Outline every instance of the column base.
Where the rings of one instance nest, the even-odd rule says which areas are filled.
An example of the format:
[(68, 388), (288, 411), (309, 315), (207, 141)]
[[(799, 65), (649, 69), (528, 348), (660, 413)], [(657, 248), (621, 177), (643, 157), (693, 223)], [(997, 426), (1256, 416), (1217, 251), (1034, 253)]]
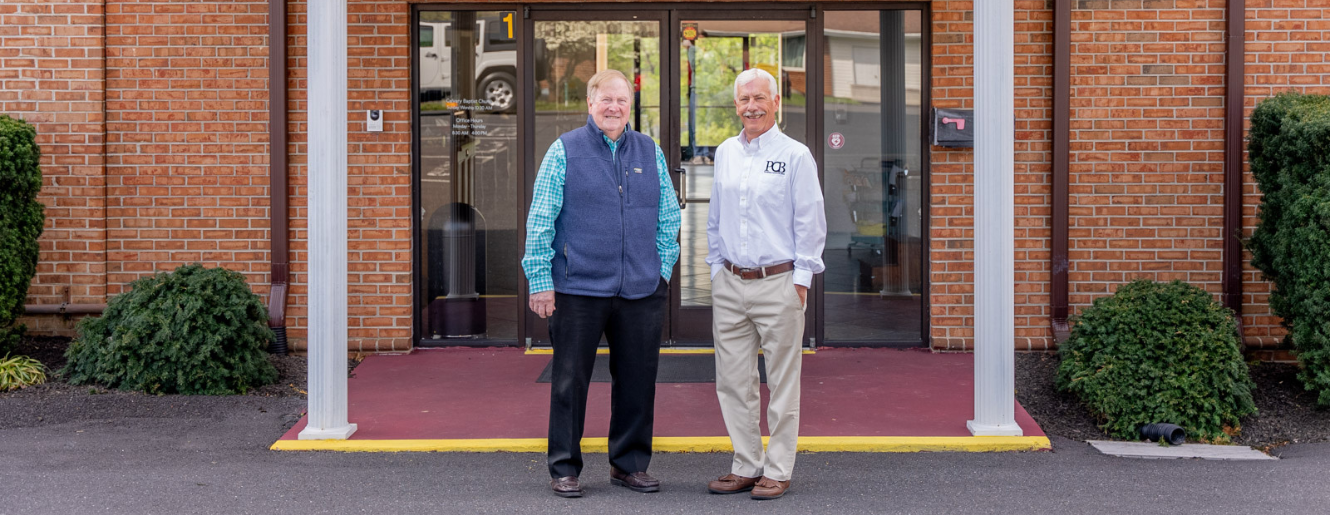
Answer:
[(347, 440), (357, 429), (357, 424), (347, 424), (347, 425), (324, 429), (320, 429), (307, 427), (298, 434), (298, 440)]
[(1001, 424), (988, 424), (980, 423), (974, 420), (971, 420), (966, 422), (967, 428), (973, 436), (1023, 436), (1023, 431), (1018, 424), (1013, 422)]

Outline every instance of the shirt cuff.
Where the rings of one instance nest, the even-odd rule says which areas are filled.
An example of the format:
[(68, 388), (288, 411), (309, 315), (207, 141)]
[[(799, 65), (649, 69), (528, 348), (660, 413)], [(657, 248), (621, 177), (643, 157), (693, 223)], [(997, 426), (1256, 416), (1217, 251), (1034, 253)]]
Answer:
[(793, 280), (794, 284), (806, 287), (806, 288), (810, 287), (812, 278), (814, 274), (809, 270), (799, 269), (795, 269), (793, 273)]
[(530, 294), (534, 294), (552, 290), (554, 289), (552, 282), (552, 278), (548, 276), (542, 277), (529, 279), (528, 292)]
[(711, 273), (710, 277), (713, 282), (718, 272), (724, 270), (724, 265), (721, 263), (710, 264), (711, 268)]

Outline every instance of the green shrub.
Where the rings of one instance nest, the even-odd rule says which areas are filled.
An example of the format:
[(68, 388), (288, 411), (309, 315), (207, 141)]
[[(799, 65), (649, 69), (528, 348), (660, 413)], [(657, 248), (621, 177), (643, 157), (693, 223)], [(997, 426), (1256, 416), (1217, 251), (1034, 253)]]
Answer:
[(95, 383), (124, 390), (137, 390), (150, 393), (217, 394), (243, 393), (251, 388), (273, 382), (278, 374), (266, 357), (265, 347), (272, 334), (266, 323), (267, 313), (258, 296), (251, 291), (240, 274), (220, 268), (208, 269), (195, 264), (180, 267), (174, 271), (140, 279), (130, 284), (131, 291), (113, 297), (103, 317), (83, 319), (78, 325), (78, 335), (66, 352), (68, 363), (64, 371), (72, 384)]
[(14, 327), (15, 320), (23, 313), (25, 297), (35, 270), (39, 252), (37, 240), (44, 228), (44, 206), (36, 200), (42, 185), (40, 166), (40, 149), (36, 142), (36, 130), (24, 121), (0, 114), (0, 354), (4, 354), (16, 343), (23, 333), (23, 326)]
[(1251, 170), (1263, 195), (1259, 213), (1260, 221), (1247, 245), (1253, 256), (1252, 262), (1274, 286), (1270, 299), (1271, 308), (1289, 330), (1285, 342), (1293, 347), (1302, 367), (1299, 377), (1307, 389), (1318, 392), (1318, 404), (1330, 406), (1330, 96), (1286, 93), (1262, 101), (1252, 114), (1249, 150)]
[(4, 392), (33, 385), (44, 383), (46, 379), (45, 368), (43, 364), (33, 358), (22, 356), (6, 356), (0, 359), (0, 392)]
[(1239, 350), (1236, 324), (1232, 312), (1199, 288), (1177, 281), (1169, 283), (1137, 281), (1121, 286), (1114, 295), (1098, 299), (1078, 317), (1069, 339), (1059, 347), (1058, 389), (1074, 392), (1103, 422), (1101, 427), (1113, 436), (1137, 440), (1139, 425), (1162, 422), (1179, 424), (1192, 436), (1205, 440), (1225, 441), (1240, 429), (1239, 418), (1256, 412), (1250, 391), (1255, 388)]

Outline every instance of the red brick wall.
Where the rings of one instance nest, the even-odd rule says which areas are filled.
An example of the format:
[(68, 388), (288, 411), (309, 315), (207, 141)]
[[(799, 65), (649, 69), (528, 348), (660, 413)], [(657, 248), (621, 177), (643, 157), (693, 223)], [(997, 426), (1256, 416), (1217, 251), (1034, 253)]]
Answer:
[(1179, 279), (1215, 293), (1221, 292), (1224, 129), (1224, 2), (1216, 0), (1167, 0), (1133, 1), (1081, 0), (1072, 13), (1070, 220), (1070, 300), (1074, 311), (1089, 305), (1094, 298), (1111, 293), (1122, 283), (1139, 278), (1163, 281)]
[[(267, 2), (185, 2), (170, 0), (93, 2), (10, 0), (0, 6), (0, 110), (36, 123), (42, 140), (48, 219), (41, 262), (28, 303), (101, 302), (138, 276), (196, 261), (243, 271), (257, 292), (266, 293), (268, 281)], [(1071, 289), (1074, 310), (1133, 278), (1182, 279), (1217, 293), (1220, 289), (1224, 74), (1224, 2), (1217, 0), (1078, 0), (1073, 6)], [(351, 348), (369, 350), (407, 349), (411, 331), (409, 3), (396, 0), (352, 0), (349, 6)], [(1049, 348), (1049, 174), (1051, 170), (1051, 3), (1045, 0), (1016, 1), (1016, 348)], [(936, 349), (969, 349), (973, 339), (973, 157), (968, 149), (931, 149), (931, 338)], [(1248, 0), (1246, 108), (1282, 89), (1329, 93), (1330, 7), (1322, 0)], [(292, 270), (293, 286), (288, 320), (295, 348), (303, 347), (305, 311), (305, 4), (292, 2), (288, 19)], [(932, 2), (932, 102), (937, 107), (973, 108), (972, 1)], [(1268, 288), (1256, 270), (1245, 269), (1244, 323), (1248, 344), (1272, 346), (1283, 333), (1265, 305)], [(1259, 194), (1248, 175), (1245, 187), (1244, 231), (1254, 227)], [(362, 117), (365, 108), (385, 111), (385, 132), (366, 133)], [(62, 321), (38, 320), (38, 331), (68, 330)]]
[[(48, 221), (38, 273), (28, 303), (103, 302), (139, 277), (194, 262), (241, 271), (257, 294), (267, 294), (269, 281), (268, 2), (120, 1), (104, 2), (7, 2), (0, 6), (0, 85), (0, 109), (37, 124), (42, 147)], [(399, 350), (408, 348), (411, 330), (409, 6), (401, 1), (352, 1), (349, 6), (350, 210), (350, 347), (354, 350)], [(304, 4), (289, 6), (289, 51), (292, 290), (288, 320), (295, 349), (303, 348), (305, 307), (305, 73)], [(36, 332), (68, 334), (73, 325), (52, 316), (26, 320)], [(366, 134), (360, 112), (381, 108), (386, 114), (385, 133)]]
[[(411, 297), (412, 268), (410, 123), (409, 4), (395, 0), (352, 0), (348, 2), (348, 98), (349, 102), (348, 169), (348, 193), (349, 347), (353, 350), (377, 351), (410, 349), (412, 328)], [(303, 350), (307, 315), (307, 153), (307, 78), (306, 7), (304, 2), (289, 3), (289, 76), (291, 80), (289, 112), (292, 252), (290, 305), (287, 318), (292, 347)], [(364, 110), (379, 109), (384, 111), (384, 132), (366, 133)]]
[(181, 2), (174, 0), (129, 1), (109, 1), (107, 7), (107, 85), (108, 295), (115, 295), (134, 279), (194, 262), (241, 271), (256, 292), (267, 293), (268, 252), (267, 5), (263, 1)]
[[(1073, 2), (1070, 271), (1071, 303), (1074, 312), (1132, 279), (1185, 280), (1217, 294), (1220, 290), (1221, 255), (1225, 2), (1217, 0), (1080, 0)], [(1048, 265), (1051, 152), (1051, 2), (1016, 1), (1016, 348), (1050, 349)], [(932, 151), (931, 335), (935, 349), (967, 349), (972, 346), (972, 152), (934, 147)], [(1325, 57), (1326, 7), (1314, 0), (1249, 2), (1247, 42), (1248, 54), (1247, 106), (1281, 88), (1324, 92), (1330, 84)], [(972, 2), (934, 1), (933, 6), (933, 105), (940, 107), (972, 108)], [(1249, 266), (1245, 277), (1244, 320), (1248, 344), (1271, 345), (1283, 333), (1266, 305), (1269, 286)], [(1259, 195), (1249, 177), (1244, 200), (1247, 234), (1254, 225)]]
[[(1293, 90), (1318, 94), (1330, 94), (1330, 29), (1330, 4), (1323, 0), (1247, 0), (1245, 27), (1245, 108), (1248, 116), (1259, 101), (1282, 91)], [(1249, 265), (1250, 254), (1244, 252), (1243, 293), (1243, 318), (1245, 343), (1250, 346), (1268, 348), (1277, 346), (1285, 331), (1268, 308), (1268, 295), (1272, 285), (1262, 279), (1260, 272)], [(1243, 234), (1249, 237), (1256, 226), (1260, 194), (1250, 173), (1244, 175), (1243, 205)]]
[[(968, 149), (946, 149), (933, 146), (930, 156), (930, 247), (927, 255), (931, 265), (929, 273), (931, 326), (928, 331), (934, 348), (956, 350), (969, 348), (973, 339), (973, 152)], [(971, 1), (933, 1), (932, 6), (932, 105), (941, 108), (973, 108), (973, 14)]]
[(1053, 59), (1053, 13), (1050, 2), (1042, 0), (1016, 0), (1015, 5), (1015, 63), (1014, 76), (1015, 98), (1015, 251), (1015, 345), (1017, 349), (1049, 349), (1056, 346), (1049, 329), (1051, 321), (1051, 210)]
[[(1017, 349), (1046, 349), (1054, 346), (1049, 326), (1051, 224), (1049, 220), (1051, 198), (1052, 10), (1048, 2), (1041, 0), (1018, 0), (1015, 5), (1015, 213), (1015, 332)], [(971, 349), (973, 344), (973, 236), (973, 150), (933, 147), (931, 153), (931, 225), (930, 229), (931, 335), (933, 348), (949, 350)], [(973, 108), (973, 1), (934, 1), (933, 8), (932, 104), (944, 108)]]
[[(40, 241), (41, 255), (26, 303), (99, 303), (104, 301), (106, 257), (104, 151), (106, 125), (103, 112), (105, 77), (103, 65), (103, 2), (47, 0), (7, 0), (0, 4), (0, 112), (33, 123), (42, 152), (43, 188), (39, 199), (47, 206), (45, 230)], [(35, 332), (68, 334), (73, 325), (54, 316), (23, 320)]]

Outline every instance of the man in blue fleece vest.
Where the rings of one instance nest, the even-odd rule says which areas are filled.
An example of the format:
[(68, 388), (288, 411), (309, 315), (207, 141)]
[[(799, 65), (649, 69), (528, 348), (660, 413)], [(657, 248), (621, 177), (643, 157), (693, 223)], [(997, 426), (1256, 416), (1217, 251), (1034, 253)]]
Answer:
[(632, 91), (625, 76), (617, 70), (603, 70), (588, 80), (588, 124), (564, 134), (548, 149), (538, 173), (527, 225), (526, 255), (521, 263), (530, 286), (529, 308), (542, 318), (548, 317), (553, 349), (548, 454), (552, 492), (565, 498), (584, 495), (579, 479), (583, 464), (580, 447), (583, 431), (587, 398), (596, 350), (602, 335), (609, 342), (612, 383), (611, 418), (608, 441), (612, 483), (641, 492), (658, 492), (660, 482), (646, 473), (652, 453), (654, 397), (665, 301), (668, 295), (668, 281), (679, 255), (680, 212), (661, 149), (647, 136), (634, 131), (626, 122), (631, 113)]

